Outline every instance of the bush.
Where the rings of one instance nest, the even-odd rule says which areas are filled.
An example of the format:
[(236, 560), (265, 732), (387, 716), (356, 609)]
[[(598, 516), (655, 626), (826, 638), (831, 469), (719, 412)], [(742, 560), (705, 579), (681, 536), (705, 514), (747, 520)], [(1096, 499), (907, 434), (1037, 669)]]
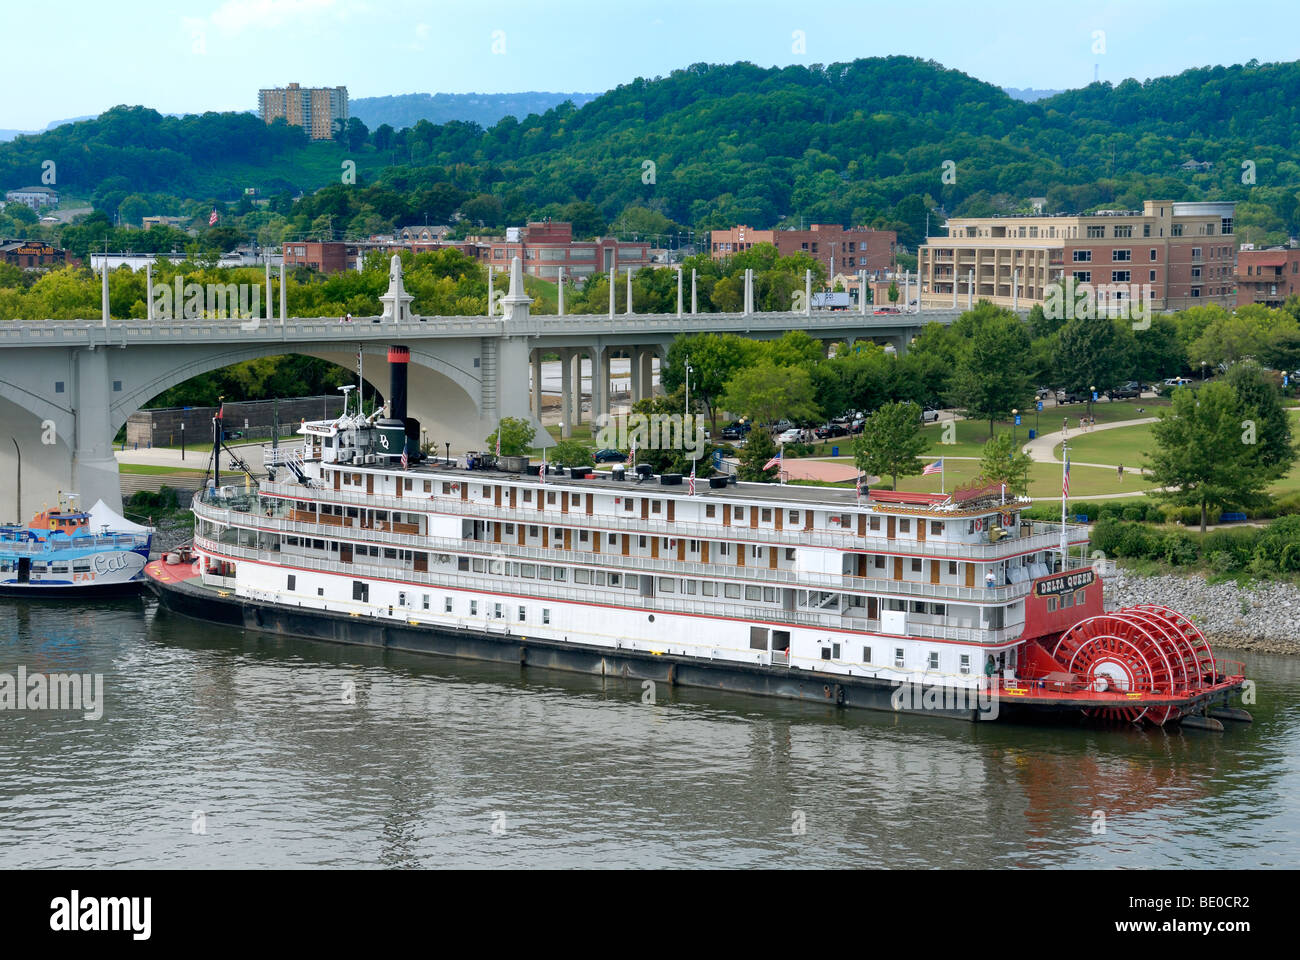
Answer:
[(1122, 519), (1131, 522), (1141, 522), (1145, 520), (1145, 511), (1142, 507), (1136, 506), (1130, 506), (1122, 508)]
[(1194, 538), (1186, 532), (1178, 531), (1173, 531), (1164, 535), (1160, 540), (1158, 551), (1160, 556), (1166, 563), (1176, 566), (1188, 566), (1196, 563), (1199, 557), (1199, 550)]
[(1091, 545), (1093, 549), (1102, 551), (1109, 556), (1118, 556), (1118, 547), (1123, 529), (1123, 524), (1112, 518), (1099, 520), (1094, 526), (1090, 535)]
[(1115, 555), (1120, 557), (1141, 558), (1148, 558), (1155, 552), (1158, 541), (1157, 537), (1143, 525), (1135, 523), (1123, 523), (1115, 549)]
[[(1300, 516), (1292, 515), (1276, 520), (1261, 532), (1251, 528), (1257, 535), (1253, 541), (1252, 559), (1255, 563), (1252, 568), (1265, 572), (1277, 571), (1286, 572), (1300, 571)], [(1232, 531), (1239, 534), (1245, 531)]]
[(1254, 555), (1261, 531), (1253, 527), (1242, 527), (1210, 531), (1206, 534), (1201, 546), (1202, 553), (1208, 560), (1212, 568), (1218, 572), (1232, 572), (1242, 570), (1249, 566)]

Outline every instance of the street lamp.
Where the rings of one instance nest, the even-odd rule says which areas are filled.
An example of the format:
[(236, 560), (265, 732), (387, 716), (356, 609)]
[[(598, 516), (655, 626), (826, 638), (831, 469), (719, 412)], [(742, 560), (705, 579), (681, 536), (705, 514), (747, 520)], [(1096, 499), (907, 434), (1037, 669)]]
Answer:
[(1017, 433), (1016, 429), (1019, 421), (1019, 410), (1013, 407), (1012, 411), (1013, 418), (1013, 457), (1015, 448)]
[(1096, 389), (1095, 385), (1089, 386), (1088, 413), (1088, 417), (1091, 422), (1093, 413), (1092, 409), (1093, 399), (1096, 394)]
[(1207, 364), (1207, 361), (1203, 360), (1200, 362), (1202, 377), (1202, 382), (1206, 381), (1205, 380), (1205, 376)]
[[(685, 408), (684, 415), (689, 418), (689, 379), (693, 368), (687, 359), (685, 366)], [(685, 422), (682, 428), (685, 429)]]
[(449, 467), (451, 463), (450, 452), (450, 441), (445, 442), (446, 450), (446, 462)]
[(181, 431), (181, 436), (182, 440), (181, 445), (181, 457), (182, 463), (185, 459), (185, 422), (183, 418), (180, 425)]

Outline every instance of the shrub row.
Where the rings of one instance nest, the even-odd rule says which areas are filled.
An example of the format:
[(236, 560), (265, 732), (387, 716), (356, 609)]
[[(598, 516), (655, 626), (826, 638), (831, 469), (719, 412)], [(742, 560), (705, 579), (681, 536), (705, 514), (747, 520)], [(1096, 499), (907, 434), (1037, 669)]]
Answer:
[(1300, 515), (1290, 515), (1276, 520), (1265, 528), (1237, 527), (1210, 531), (1203, 537), (1179, 530), (1165, 530), (1122, 519), (1109, 518), (1098, 521), (1091, 533), (1092, 548), (1113, 557), (1154, 560), (1177, 566), (1189, 566), (1201, 561), (1214, 572), (1226, 574), (1246, 573), (1258, 577), (1268, 577), (1276, 574), (1300, 572)]

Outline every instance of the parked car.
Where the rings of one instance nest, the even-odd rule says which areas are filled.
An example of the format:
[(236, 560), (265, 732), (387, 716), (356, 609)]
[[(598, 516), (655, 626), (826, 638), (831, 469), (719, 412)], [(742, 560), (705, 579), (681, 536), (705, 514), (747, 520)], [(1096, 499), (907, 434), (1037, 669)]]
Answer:
[(921, 414), (921, 422), (926, 423), (937, 422), (940, 414), (939, 410), (932, 408), (925, 408)]
[(828, 439), (848, 435), (848, 428), (845, 424), (832, 421), (819, 427), (814, 431), (815, 435), (818, 439)]
[(1086, 402), (1089, 398), (1085, 393), (1061, 389), (1056, 391), (1056, 401), (1058, 405)]
[(1137, 381), (1130, 381), (1120, 386), (1107, 391), (1107, 395), (1113, 400), (1120, 399), (1131, 399), (1141, 397), (1142, 385)]
[(850, 425), (850, 433), (855, 435), (863, 432), (865, 422), (865, 418), (855, 418)]
[(593, 458), (596, 463), (622, 463), (627, 460), (627, 456), (621, 452), (617, 450), (607, 448), (599, 450), (595, 453)]
[(1168, 386), (1184, 386), (1191, 383), (1190, 379), (1182, 377), (1174, 377), (1172, 378), (1168, 378), (1164, 380), (1164, 384)]
[(721, 437), (725, 440), (739, 440), (744, 438), (752, 428), (751, 424), (747, 422), (737, 422), (727, 425), (721, 432)]
[(1051, 388), (1045, 387), (1039, 387), (1036, 391), (1036, 400), (1044, 400), (1050, 397), (1053, 397), (1055, 392)]
[(874, 315), (881, 315), (898, 314), (901, 312), (899, 308), (895, 307), (885, 307), (874, 310)]
[(782, 418), (771, 425), (771, 430), (776, 433), (780, 433), (791, 429), (795, 427), (795, 425), (792, 421)]
[(800, 443), (806, 441), (806, 431), (799, 428), (790, 428), (779, 434), (776, 439), (778, 443)]

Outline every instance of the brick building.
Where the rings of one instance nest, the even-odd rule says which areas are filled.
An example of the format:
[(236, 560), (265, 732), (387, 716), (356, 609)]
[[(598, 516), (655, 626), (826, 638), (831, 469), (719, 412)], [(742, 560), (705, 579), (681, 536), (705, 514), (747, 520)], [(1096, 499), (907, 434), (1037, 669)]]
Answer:
[(1280, 247), (1258, 250), (1243, 247), (1237, 254), (1236, 286), (1236, 306), (1259, 304), (1279, 308), (1292, 293), (1300, 293), (1300, 248), (1290, 247)]
[(527, 274), (555, 282), (562, 267), (566, 278), (581, 286), (591, 274), (642, 268), (652, 264), (651, 242), (647, 241), (632, 242), (604, 236), (591, 241), (573, 240), (571, 223), (556, 221), (532, 222), (521, 228), (508, 228), (506, 238), (470, 238), (476, 241), (479, 259), (494, 265), (500, 270), (508, 269), (511, 259), (518, 255)]
[(66, 251), (39, 240), (0, 240), (0, 261), (27, 270), (44, 270), (65, 265), (68, 261), (68, 256)]
[(829, 277), (846, 272), (853, 273), (863, 269), (873, 273), (882, 273), (894, 267), (897, 239), (895, 231), (877, 231), (860, 227), (845, 229), (838, 225), (814, 224), (807, 230), (754, 230), (745, 225), (711, 232), (710, 251), (713, 259), (720, 260), (763, 243), (774, 245), (782, 257), (802, 252), (822, 262)]
[(1230, 307), (1236, 302), (1235, 262), (1237, 245), (1233, 231), (1234, 202), (1191, 202), (1145, 201), (1143, 211), (1104, 211), (1080, 216), (1021, 216), (948, 219), (946, 238), (933, 237), (917, 251), (923, 305), (951, 306), (955, 285), (959, 304), (965, 304), (973, 280), (973, 297), (1004, 306), (1043, 303), (1048, 287), (1069, 277), (1103, 291), (1115, 303), (1149, 284), (1152, 309), (1171, 310), (1209, 303)]

